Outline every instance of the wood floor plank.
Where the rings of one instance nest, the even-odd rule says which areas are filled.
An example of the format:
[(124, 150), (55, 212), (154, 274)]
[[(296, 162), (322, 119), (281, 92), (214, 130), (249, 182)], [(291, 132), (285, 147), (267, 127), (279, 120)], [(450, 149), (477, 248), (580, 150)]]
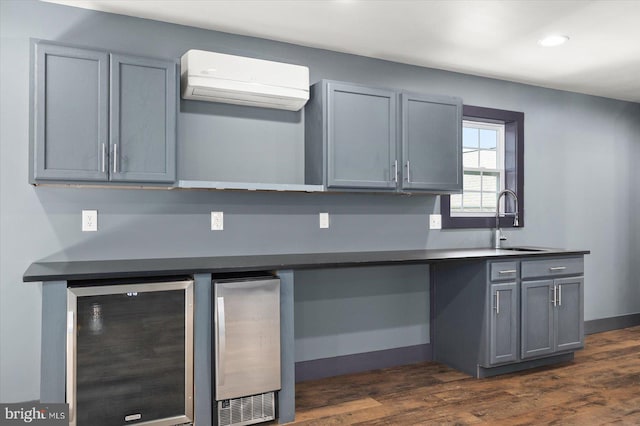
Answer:
[(307, 426), (314, 425), (349, 425), (361, 423), (367, 423), (384, 418), (394, 418), (394, 416), (420, 408), (420, 410), (427, 411), (432, 410), (438, 405), (438, 401), (433, 400), (429, 401), (424, 401), (419, 398), (407, 399), (399, 400), (392, 404), (388, 403), (369, 409), (360, 410), (344, 413), (340, 413), (335, 415), (298, 422), (297, 417), (295, 424), (299, 424)]
[(330, 406), (326, 406), (305, 410), (296, 411), (296, 419), (298, 422), (302, 422), (306, 420), (320, 419), (326, 417), (335, 416), (343, 413), (347, 413), (355, 411), (377, 407), (381, 405), (381, 403), (371, 398), (365, 398), (357, 400), (350, 401)]
[(301, 383), (296, 386), (296, 425), (328, 426), (333, 425), (470, 425), (474, 424), (493, 425), (640, 425), (640, 326), (587, 336), (585, 349), (577, 353), (574, 361), (486, 379), (474, 379), (445, 365), (433, 362), (415, 364)]

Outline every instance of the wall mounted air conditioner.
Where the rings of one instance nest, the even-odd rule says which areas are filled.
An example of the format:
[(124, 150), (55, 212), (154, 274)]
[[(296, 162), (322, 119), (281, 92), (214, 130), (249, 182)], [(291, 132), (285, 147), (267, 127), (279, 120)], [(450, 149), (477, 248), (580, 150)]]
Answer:
[(309, 72), (308, 67), (198, 50), (189, 50), (181, 57), (181, 74), (182, 98), (187, 99), (235, 104), (296, 111), (301, 109), (309, 99)]

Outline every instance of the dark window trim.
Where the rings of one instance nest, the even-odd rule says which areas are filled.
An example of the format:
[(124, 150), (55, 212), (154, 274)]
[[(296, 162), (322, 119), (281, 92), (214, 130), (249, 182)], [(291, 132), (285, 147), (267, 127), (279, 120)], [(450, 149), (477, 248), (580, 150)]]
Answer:
[[(525, 223), (524, 198), (524, 113), (476, 106), (463, 105), (463, 119), (491, 122), (504, 123), (505, 127), (505, 187), (517, 193), (519, 206), (519, 227), (523, 227)], [(442, 228), (447, 229), (476, 228), (495, 228), (495, 217), (450, 217), (450, 195), (442, 195), (441, 202)], [(508, 213), (512, 213), (516, 207), (511, 197), (506, 196), (505, 208)], [(500, 226), (506, 228), (513, 227), (513, 218), (509, 216), (500, 219)]]

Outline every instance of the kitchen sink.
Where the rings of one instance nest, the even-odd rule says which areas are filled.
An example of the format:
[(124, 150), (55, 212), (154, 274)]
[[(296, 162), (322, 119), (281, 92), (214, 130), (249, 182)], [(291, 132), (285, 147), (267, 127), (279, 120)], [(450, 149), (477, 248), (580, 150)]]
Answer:
[(525, 247), (504, 247), (500, 249), (503, 250), (517, 251), (528, 252), (540, 252), (546, 251), (550, 250), (545, 248)]

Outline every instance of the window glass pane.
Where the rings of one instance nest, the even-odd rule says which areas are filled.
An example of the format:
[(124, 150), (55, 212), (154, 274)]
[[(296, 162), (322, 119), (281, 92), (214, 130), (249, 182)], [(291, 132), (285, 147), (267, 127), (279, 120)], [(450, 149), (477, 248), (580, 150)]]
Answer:
[(477, 192), (465, 192), (463, 195), (464, 211), (474, 212), (480, 211), (481, 207), (481, 193)]
[(482, 195), (482, 207), (483, 211), (486, 211), (495, 212), (496, 208), (496, 202), (497, 194), (494, 192), (483, 192)]
[(497, 145), (498, 132), (495, 130), (479, 129), (480, 148), (489, 149), (496, 149)]
[(463, 191), (473, 190), (474, 191), (481, 191), (481, 176), (477, 173), (473, 173), (465, 172), (463, 178)]
[(498, 192), (498, 175), (484, 173), (482, 177), (482, 190), (485, 191), (490, 191), (496, 193)]
[(473, 150), (465, 149), (463, 147), (463, 167), (468, 168), (466, 167), (478, 168), (479, 160), (479, 154), (477, 150)]
[[(484, 227), (489, 222), (484, 218), (494, 218), (497, 207), (496, 202), (497, 195), (505, 186), (505, 161), (509, 160), (509, 164), (515, 164), (516, 154), (513, 149), (516, 145), (520, 146), (514, 134), (505, 134), (505, 125), (500, 123), (505, 116), (502, 112), (487, 109), (487, 111), (479, 110), (483, 114), (487, 114), (486, 119), (470, 117), (479, 111), (473, 110), (474, 114), (463, 117), (463, 132), (462, 136), (463, 154), (463, 194), (453, 194), (447, 198), (450, 204), (449, 212), (443, 212), (443, 216), (449, 214), (449, 219), (455, 216), (455, 220), (448, 223), (453, 227), (468, 227), (475, 226)], [(516, 125), (521, 126), (520, 117)], [(522, 172), (516, 169), (516, 173)], [(464, 216), (464, 221), (460, 220)]]
[(479, 129), (473, 128), (463, 127), (463, 146), (466, 147), (477, 148), (479, 143)]
[(495, 149), (490, 151), (488, 150), (481, 150), (479, 153), (479, 163), (480, 167), (493, 169), (497, 169), (497, 157)]
[(462, 194), (452, 194), (450, 197), (450, 202), (451, 210), (461, 210), (462, 206)]

